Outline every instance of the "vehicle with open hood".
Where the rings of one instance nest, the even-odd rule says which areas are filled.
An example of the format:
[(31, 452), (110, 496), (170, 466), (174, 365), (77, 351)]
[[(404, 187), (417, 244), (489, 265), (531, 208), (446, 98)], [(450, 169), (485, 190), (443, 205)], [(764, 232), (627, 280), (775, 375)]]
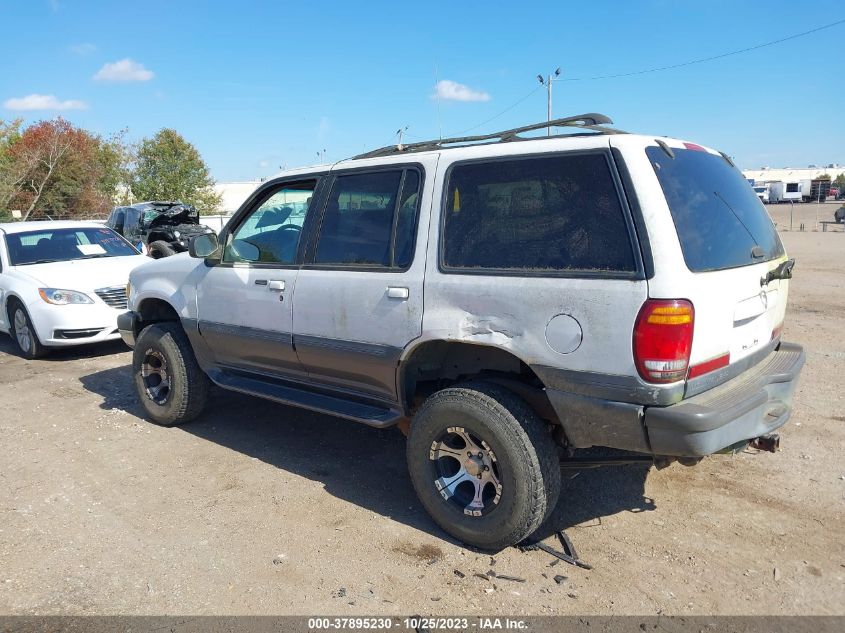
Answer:
[(105, 224), (126, 238), (143, 252), (156, 259), (186, 251), (189, 240), (194, 236), (214, 232), (208, 227), (200, 224), (198, 211), (195, 207), (178, 201), (147, 201), (128, 206), (114, 207)]

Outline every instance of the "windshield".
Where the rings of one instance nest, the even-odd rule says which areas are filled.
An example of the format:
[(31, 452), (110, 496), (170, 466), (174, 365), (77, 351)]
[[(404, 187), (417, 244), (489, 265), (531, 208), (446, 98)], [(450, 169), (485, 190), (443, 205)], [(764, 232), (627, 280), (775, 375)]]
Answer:
[(83, 259), (139, 255), (138, 251), (111, 229), (94, 227), (50, 229), (44, 230), (6, 234), (6, 241), (11, 266)]
[(671, 212), (687, 267), (694, 272), (718, 270), (743, 266), (775, 259), (783, 255), (784, 250), (773, 224), (760, 200), (741, 173), (722, 157), (705, 151), (673, 148), (674, 159), (658, 146), (652, 146), (645, 150), (654, 168)]

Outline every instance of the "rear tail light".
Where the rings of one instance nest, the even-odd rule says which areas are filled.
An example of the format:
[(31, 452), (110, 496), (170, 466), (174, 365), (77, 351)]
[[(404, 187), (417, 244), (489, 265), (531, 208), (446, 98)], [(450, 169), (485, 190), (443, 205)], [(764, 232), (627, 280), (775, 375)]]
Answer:
[(640, 310), (634, 327), (633, 342), (634, 359), (640, 376), (649, 383), (669, 383), (684, 379), (687, 373), (694, 329), (694, 307), (688, 300), (647, 300)]

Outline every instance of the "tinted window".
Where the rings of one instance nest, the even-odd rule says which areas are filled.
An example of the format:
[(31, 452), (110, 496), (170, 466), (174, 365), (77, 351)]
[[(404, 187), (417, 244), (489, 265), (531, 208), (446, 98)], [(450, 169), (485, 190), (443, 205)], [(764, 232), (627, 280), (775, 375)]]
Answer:
[(597, 270), (616, 271), (635, 271), (636, 267), (627, 225), (607, 160), (603, 154), (578, 154), (458, 165), (453, 168), (449, 179), (443, 231), (443, 264), (450, 268), (470, 269), (475, 268), (535, 271)]
[[(739, 171), (733, 167), (723, 157), (704, 151), (672, 148), (675, 158), (671, 158), (660, 147), (650, 147), (645, 149), (658, 177), (671, 212), (687, 267), (694, 272), (731, 268), (770, 260), (785, 254), (774, 226), (760, 200)], [(762, 251), (762, 257), (753, 258), (752, 251), (758, 245)]]
[(301, 233), (307, 211), (316, 185), (315, 180), (285, 186), (272, 192), (259, 206), (250, 213), (234, 232), (229, 240), (224, 253), (224, 261), (284, 264), (294, 263)]
[(58, 229), (7, 234), (6, 239), (11, 265), (20, 265), (70, 260), (139, 255), (135, 249), (111, 229), (104, 228)]
[(799, 183), (787, 183), (786, 188), (786, 192), (791, 193), (797, 193), (799, 190)]
[(317, 243), (314, 263), (387, 267), (405, 267), (411, 262), (418, 205), (419, 175), (413, 170), (397, 170), (340, 176), (335, 180), (328, 198)]

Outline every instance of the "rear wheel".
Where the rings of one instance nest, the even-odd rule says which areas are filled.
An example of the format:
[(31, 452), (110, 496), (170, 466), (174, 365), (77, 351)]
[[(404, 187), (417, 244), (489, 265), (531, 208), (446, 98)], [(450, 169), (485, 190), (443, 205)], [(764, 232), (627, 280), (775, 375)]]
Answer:
[(35, 359), (44, 356), (47, 351), (38, 338), (37, 334), (30, 318), (25, 308), (21, 302), (15, 300), (10, 303), (8, 311), (11, 324), (11, 334), (15, 339), (22, 356), (28, 359)]
[(171, 256), (178, 252), (167, 242), (162, 240), (158, 240), (151, 243), (148, 248), (150, 256), (155, 259), (158, 259)]
[(133, 354), (133, 377), (140, 401), (149, 416), (155, 423), (165, 426), (173, 426), (192, 420), (200, 414), (205, 406), (210, 385), (209, 379), (198, 365), (187, 337), (178, 323), (165, 322), (151, 325), (143, 329), (138, 338)]
[(407, 448), (407, 459), (412, 482), (420, 500), (433, 519), (448, 533), (466, 543), (483, 549), (498, 550), (520, 542), (534, 532), (554, 507), (560, 490), (560, 468), (556, 447), (544, 424), (523, 400), (501, 387), (489, 383), (477, 382), (442, 390), (434, 394), (425, 401), (410, 426)]

